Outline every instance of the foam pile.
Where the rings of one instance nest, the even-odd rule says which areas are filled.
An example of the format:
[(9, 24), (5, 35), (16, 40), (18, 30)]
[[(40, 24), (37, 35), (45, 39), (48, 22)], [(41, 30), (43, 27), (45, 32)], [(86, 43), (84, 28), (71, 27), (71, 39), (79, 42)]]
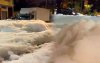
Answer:
[(52, 50), (51, 50), (53, 46), (53, 43), (46, 43), (42, 45), (41, 44), (42, 48), (39, 49), (34, 51), (34, 53), (33, 53), (26, 54), (22, 56), (17, 60), (9, 61), (5, 61), (2, 63), (48, 63), (50, 59), (52, 52)]
[[(31, 53), (38, 48), (37, 46), (42, 44), (47, 43), (53, 40), (53, 37), (54, 35), (52, 30), (51, 27), (49, 27), (48, 23), (46, 23), (43, 21), (39, 20), (33, 21), (34, 20), (26, 21), (2, 21), (4, 20), (0, 21), (0, 57), (4, 59), (5, 60), (10, 60), (10, 56), (13, 57), (13, 55), (17, 57), (21, 56), (22, 55), (27, 53)], [(10, 55), (9, 53), (10, 51)]]
[[(57, 35), (56, 34), (55, 38), (54, 42), (50, 42), (53, 40), (54, 33), (48, 25), (44, 26), (46, 30), (42, 29), (42, 31), (40, 30), (33, 31), (36, 30), (33, 28), (30, 30), (32, 25), (30, 23), (32, 22), (28, 22), (24, 21), (26, 22), (18, 22), (18, 24), (14, 22), (11, 24), (9, 25), (8, 23), (5, 24), (10, 26), (11, 26), (14, 31), (12, 32), (11, 30), (8, 34), (8, 32), (0, 32), (0, 51), (0, 56), (4, 58), (4, 59), (8, 59), (12, 61), (3, 61), (3, 63), (100, 63), (100, 22), (88, 21), (84, 21), (76, 22), (76, 23), (65, 26), (63, 29), (62, 28), (58, 34), (56, 31)], [(39, 45), (39, 47), (36, 51), (35, 48), (38, 46), (32, 47), (35, 45)], [(35, 26), (38, 28), (38, 26), (36, 24)], [(42, 27), (41, 24), (39, 27)], [(4, 25), (2, 24), (4, 27), (5, 25), (4, 23)], [(26, 28), (29, 27), (30, 29)], [(0, 60), (1, 62), (1, 57)], [(9, 23), (11, 23), (10, 21)], [(28, 25), (29, 23), (30, 25)], [(17, 32), (19, 33), (16, 33)], [(42, 44), (44, 45), (41, 45)]]
[(55, 45), (52, 61), (52, 63), (100, 63), (100, 59), (99, 61), (100, 57), (100, 24), (99, 22), (89, 21), (80, 21), (82, 22), (75, 23), (71, 25), (67, 26), (64, 27), (57, 35), (59, 34), (59, 36), (56, 36)]
[(25, 20), (21, 21), (0, 21), (0, 31), (3, 32), (19, 32), (23, 31), (30, 32), (39, 32), (44, 31), (50, 29), (49, 25), (43, 21), (39, 20), (33, 21), (35, 20), (31, 21), (33, 20), (28, 21)]

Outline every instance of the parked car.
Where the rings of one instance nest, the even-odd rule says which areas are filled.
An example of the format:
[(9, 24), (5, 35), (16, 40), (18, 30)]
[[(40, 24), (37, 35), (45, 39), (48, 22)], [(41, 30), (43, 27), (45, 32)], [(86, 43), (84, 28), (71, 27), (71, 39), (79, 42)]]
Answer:
[(77, 15), (77, 14), (73, 9), (69, 8), (67, 9), (57, 9), (57, 14), (61, 14), (68, 15)]
[(30, 14), (17, 14), (17, 15), (11, 18), (11, 19), (22, 20), (29, 20), (34, 18), (34, 15)]

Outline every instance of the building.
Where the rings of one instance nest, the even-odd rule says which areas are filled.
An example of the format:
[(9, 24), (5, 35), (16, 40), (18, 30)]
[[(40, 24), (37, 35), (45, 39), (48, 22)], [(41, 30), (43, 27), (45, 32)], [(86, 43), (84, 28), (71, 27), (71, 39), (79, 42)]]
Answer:
[(11, 18), (13, 15), (13, 8), (14, 4), (13, 6), (13, 0), (0, 0), (0, 19), (4, 19)]

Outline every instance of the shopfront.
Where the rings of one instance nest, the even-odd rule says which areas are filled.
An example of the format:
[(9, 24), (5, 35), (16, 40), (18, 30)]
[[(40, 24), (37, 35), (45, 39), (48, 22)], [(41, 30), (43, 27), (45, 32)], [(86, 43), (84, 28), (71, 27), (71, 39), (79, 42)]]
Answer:
[(12, 17), (13, 15), (13, 0), (0, 0), (0, 19), (7, 19)]

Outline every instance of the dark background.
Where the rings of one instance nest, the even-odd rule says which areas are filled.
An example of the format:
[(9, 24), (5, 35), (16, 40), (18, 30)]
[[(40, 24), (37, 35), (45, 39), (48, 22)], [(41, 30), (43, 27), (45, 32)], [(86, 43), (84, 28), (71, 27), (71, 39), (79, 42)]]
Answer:
[(24, 8), (35, 7), (39, 7), (52, 8), (55, 6), (55, 0), (14, 0), (14, 9), (15, 11), (19, 11), (21, 9), (19, 8)]
[[(22, 8), (36, 7), (44, 7), (42, 8), (46, 7), (45, 8), (53, 9), (57, 6), (58, 8), (62, 0), (14, 0), (14, 9), (15, 11), (19, 11), (21, 7)], [(100, 0), (89, 0), (89, 4), (93, 4), (92, 11), (96, 9), (96, 10), (100, 11)], [(82, 3), (78, 1), (81, 1), (79, 0), (74, 0), (72, 1), (77, 1), (77, 3)], [(71, 1), (69, 0), (68, 0), (66, 1)]]

